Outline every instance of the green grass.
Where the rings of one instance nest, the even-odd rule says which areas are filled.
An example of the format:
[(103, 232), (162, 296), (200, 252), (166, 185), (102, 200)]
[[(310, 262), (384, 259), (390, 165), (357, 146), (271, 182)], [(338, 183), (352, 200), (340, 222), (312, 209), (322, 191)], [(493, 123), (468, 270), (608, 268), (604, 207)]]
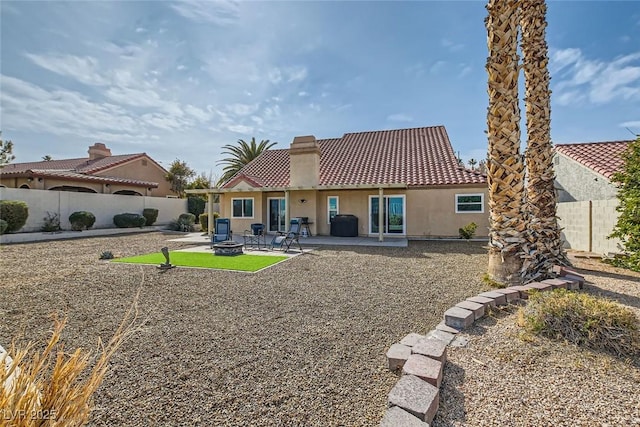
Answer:
[[(253, 255), (244, 254), (232, 256), (216, 256), (211, 253), (195, 252), (170, 252), (170, 261), (173, 265), (185, 267), (195, 267), (254, 272), (285, 260), (289, 257), (283, 256)], [(131, 257), (115, 259), (111, 262), (146, 264), (154, 264), (158, 265), (164, 263), (165, 259), (161, 252)]]

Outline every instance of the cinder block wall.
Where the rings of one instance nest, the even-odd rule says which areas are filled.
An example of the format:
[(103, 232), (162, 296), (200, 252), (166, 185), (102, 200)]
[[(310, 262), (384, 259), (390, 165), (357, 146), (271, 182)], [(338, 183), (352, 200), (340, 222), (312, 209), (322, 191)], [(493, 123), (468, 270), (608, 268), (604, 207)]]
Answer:
[(608, 200), (601, 200), (559, 203), (556, 208), (560, 227), (563, 228), (562, 236), (565, 241), (565, 247), (577, 250), (603, 254), (611, 252), (622, 252), (618, 246), (620, 243), (619, 239), (606, 239), (612, 231), (619, 216), (615, 209), (618, 203), (617, 198)]

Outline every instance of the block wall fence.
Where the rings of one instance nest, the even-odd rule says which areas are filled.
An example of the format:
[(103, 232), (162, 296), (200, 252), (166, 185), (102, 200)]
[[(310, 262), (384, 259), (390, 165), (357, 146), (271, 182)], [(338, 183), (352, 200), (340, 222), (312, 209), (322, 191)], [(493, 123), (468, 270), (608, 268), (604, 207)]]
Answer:
[(601, 254), (606, 254), (610, 252), (621, 252), (619, 239), (607, 239), (608, 235), (612, 232), (619, 215), (615, 208), (618, 204), (617, 198), (607, 200), (600, 200), (558, 203), (557, 208), (557, 215), (559, 219), (559, 225), (563, 228), (562, 235), (567, 248)]
[(146, 208), (154, 208), (159, 210), (158, 219), (154, 225), (165, 225), (183, 213), (187, 213), (187, 199), (139, 196), (85, 193), (44, 190), (4, 188), (0, 189), (0, 200), (20, 200), (27, 203), (29, 210), (29, 216), (25, 225), (19, 232), (35, 232), (40, 230), (44, 223), (44, 219), (48, 212), (59, 214), (62, 229), (70, 230), (71, 226), (68, 220), (71, 213), (78, 211), (89, 211), (95, 215), (96, 221), (93, 228), (114, 228), (113, 216), (122, 213), (141, 213)]

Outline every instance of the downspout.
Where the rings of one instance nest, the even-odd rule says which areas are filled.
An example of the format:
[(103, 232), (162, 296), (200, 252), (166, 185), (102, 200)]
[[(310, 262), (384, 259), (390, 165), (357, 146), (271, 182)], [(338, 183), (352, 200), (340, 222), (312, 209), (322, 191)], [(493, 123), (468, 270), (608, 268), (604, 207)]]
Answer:
[(593, 204), (591, 200), (589, 200), (588, 217), (588, 252), (592, 252), (593, 246)]
[(383, 234), (384, 226), (384, 198), (383, 189), (381, 186), (379, 189), (379, 209), (378, 218), (379, 230), (379, 234), (378, 238), (380, 242), (384, 242), (384, 232)]
[(213, 203), (214, 197), (213, 193), (207, 193), (208, 203), (207, 210), (208, 216), (207, 220), (208, 234), (208, 239), (211, 240), (211, 237), (213, 233), (214, 222), (213, 213)]

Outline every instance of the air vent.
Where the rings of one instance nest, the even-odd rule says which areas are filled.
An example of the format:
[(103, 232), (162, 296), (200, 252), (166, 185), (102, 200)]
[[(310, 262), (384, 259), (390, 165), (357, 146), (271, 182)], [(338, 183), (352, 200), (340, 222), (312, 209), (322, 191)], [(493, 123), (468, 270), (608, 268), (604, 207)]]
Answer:
[(146, 159), (142, 159), (141, 164), (142, 162), (142, 166), (147, 166), (147, 161)]

